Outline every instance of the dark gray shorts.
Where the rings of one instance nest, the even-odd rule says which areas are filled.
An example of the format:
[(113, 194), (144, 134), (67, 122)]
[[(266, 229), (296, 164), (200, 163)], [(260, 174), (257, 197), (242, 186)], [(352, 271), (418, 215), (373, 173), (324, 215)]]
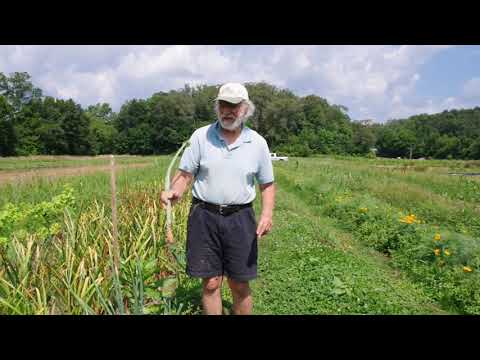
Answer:
[(224, 275), (236, 281), (247, 281), (255, 279), (257, 275), (257, 250), (256, 221), (254, 211), (252, 207), (243, 208), (232, 214), (227, 216), (214, 213), (204, 208), (199, 204), (193, 204), (190, 210), (188, 222), (186, 251), (187, 263), (186, 271), (191, 277), (207, 278)]

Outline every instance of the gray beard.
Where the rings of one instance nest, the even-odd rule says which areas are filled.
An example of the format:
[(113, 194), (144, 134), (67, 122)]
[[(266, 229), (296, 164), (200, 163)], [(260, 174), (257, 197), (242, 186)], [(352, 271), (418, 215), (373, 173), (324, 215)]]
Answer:
[(218, 119), (220, 124), (222, 128), (229, 131), (233, 131), (240, 127), (243, 123), (244, 118), (242, 117), (237, 118), (234, 122), (229, 125), (225, 124), (223, 120), (219, 117)]

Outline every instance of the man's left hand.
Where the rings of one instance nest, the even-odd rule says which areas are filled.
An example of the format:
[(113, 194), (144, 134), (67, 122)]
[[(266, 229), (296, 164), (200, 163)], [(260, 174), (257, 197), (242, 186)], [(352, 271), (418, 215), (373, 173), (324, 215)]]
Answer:
[(270, 232), (273, 225), (272, 218), (272, 216), (266, 215), (262, 215), (260, 218), (257, 228), (256, 234), (259, 239), (264, 235), (268, 234)]

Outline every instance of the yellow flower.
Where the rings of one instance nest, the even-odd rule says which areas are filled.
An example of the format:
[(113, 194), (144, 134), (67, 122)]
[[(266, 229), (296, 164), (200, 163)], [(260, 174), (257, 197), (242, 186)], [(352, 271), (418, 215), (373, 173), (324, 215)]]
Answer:
[(449, 250), (447, 249), (445, 249), (444, 252), (446, 256), (450, 256), (451, 254)]
[(439, 256), (441, 252), (442, 251), (438, 248), (437, 248), (434, 250), (435, 256)]
[(411, 224), (411, 219), (407, 216), (406, 216), (402, 218), (401, 217), (400, 222), (401, 222), (409, 224)]
[(364, 207), (360, 208), (359, 207), (359, 211), (363, 213), (366, 213), (368, 210), (368, 208)]
[(419, 221), (414, 214), (410, 214), (400, 219), (400, 222), (403, 222), (409, 224), (416, 223), (420, 223), (420, 219)]
[(439, 241), (441, 240), (441, 235), (437, 233), (436, 233), (434, 237), (434, 240)]
[(470, 267), (466, 266), (464, 266), (463, 269), (464, 272), (472, 272), (473, 271)]

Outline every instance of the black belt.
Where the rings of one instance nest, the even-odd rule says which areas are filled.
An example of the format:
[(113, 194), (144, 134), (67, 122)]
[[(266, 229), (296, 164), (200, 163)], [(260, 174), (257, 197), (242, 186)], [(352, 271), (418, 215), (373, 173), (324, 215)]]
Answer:
[(230, 215), (244, 208), (251, 207), (252, 207), (252, 203), (243, 204), (239, 205), (218, 205), (206, 202), (193, 197), (192, 200), (192, 204), (199, 204), (199, 206), (208, 210), (215, 213), (226, 216)]

